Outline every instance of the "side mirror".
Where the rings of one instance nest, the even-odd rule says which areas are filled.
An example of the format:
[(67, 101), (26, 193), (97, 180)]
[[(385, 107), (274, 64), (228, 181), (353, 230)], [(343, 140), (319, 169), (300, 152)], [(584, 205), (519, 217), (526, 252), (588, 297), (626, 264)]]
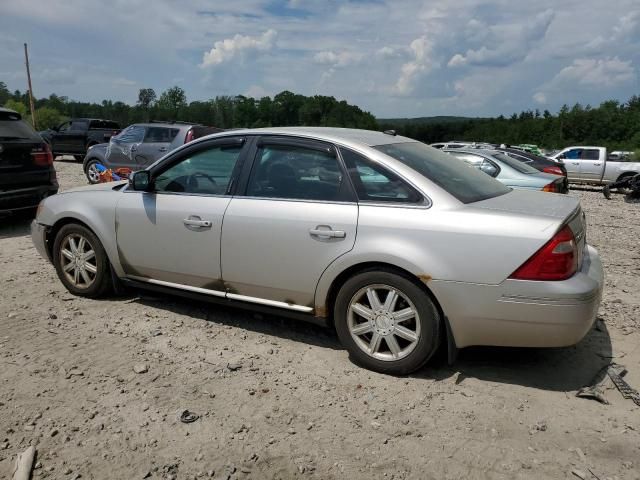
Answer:
[(141, 170), (133, 173), (130, 177), (129, 183), (135, 191), (149, 191), (151, 187), (151, 176), (149, 171), (145, 170)]
[(563, 153), (564, 154), (560, 154), (557, 158), (561, 160), (562, 160), (566, 159), (566, 155)]
[(60, 126), (55, 126), (51, 127), (51, 130), (58, 132), (60, 128)]

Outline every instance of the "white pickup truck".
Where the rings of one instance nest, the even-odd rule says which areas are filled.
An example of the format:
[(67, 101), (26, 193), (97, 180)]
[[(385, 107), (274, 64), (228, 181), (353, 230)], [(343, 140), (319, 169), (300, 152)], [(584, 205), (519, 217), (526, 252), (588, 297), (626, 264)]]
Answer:
[(567, 171), (567, 177), (570, 182), (577, 183), (583, 183), (597, 185), (606, 185), (610, 183), (618, 181), (628, 176), (633, 176), (640, 173), (640, 162), (630, 162), (612, 161), (607, 159), (607, 151), (605, 147), (582, 146), (572, 146), (566, 148), (555, 154), (551, 158), (562, 161)]

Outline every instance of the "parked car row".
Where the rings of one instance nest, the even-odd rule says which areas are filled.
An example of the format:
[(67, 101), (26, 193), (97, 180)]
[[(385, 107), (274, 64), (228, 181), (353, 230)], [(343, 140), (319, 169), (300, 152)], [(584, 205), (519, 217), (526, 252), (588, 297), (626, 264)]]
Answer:
[(568, 193), (568, 184), (566, 176), (562, 175), (562, 171), (558, 169), (557, 173), (545, 173), (532, 166), (533, 161), (526, 161), (527, 159), (516, 154), (504, 151), (481, 149), (467, 149), (462, 148), (443, 150), (473, 166), (510, 187), (520, 189), (538, 190), (556, 193)]
[[(474, 345), (557, 347), (575, 344), (591, 329), (599, 307), (604, 275), (596, 250), (586, 244), (586, 221), (577, 197), (511, 188), (455, 157), (413, 140), (393, 134), (359, 130), (303, 127), (242, 130), (218, 133), (180, 146), (155, 163), (132, 174), (129, 181), (83, 187), (44, 199), (32, 226), (33, 243), (42, 256), (52, 262), (63, 285), (74, 295), (96, 298), (128, 285), (284, 314), (331, 326), (356, 362), (372, 370), (403, 375), (422, 367), (442, 344), (452, 361), (458, 348)], [(499, 151), (455, 150), (461, 155), (474, 155), (487, 163), (511, 174), (538, 175), (537, 171)]]
[(53, 154), (54, 158), (63, 155), (72, 155), (76, 160), (81, 161), (88, 149), (95, 145), (109, 141), (112, 136), (117, 135), (120, 131), (120, 125), (116, 122), (108, 120), (87, 118), (74, 118), (53, 128), (40, 132), (41, 137), (48, 143)]
[(133, 124), (111, 139), (109, 143), (98, 144), (89, 148), (83, 162), (83, 169), (90, 183), (94, 184), (99, 182), (100, 177), (99, 164), (108, 169), (128, 168), (134, 172), (150, 165), (167, 153), (182, 145), (208, 134), (219, 132), (223, 129), (182, 122), (154, 122), (148, 123)]

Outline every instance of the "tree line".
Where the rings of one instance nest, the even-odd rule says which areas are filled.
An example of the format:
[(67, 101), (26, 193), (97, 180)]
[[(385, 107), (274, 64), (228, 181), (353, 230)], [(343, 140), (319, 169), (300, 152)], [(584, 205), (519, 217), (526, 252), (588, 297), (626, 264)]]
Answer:
[[(423, 119), (396, 119), (378, 120), (368, 112), (330, 96), (304, 96), (287, 91), (257, 99), (246, 96), (217, 96), (208, 100), (188, 102), (184, 89), (174, 86), (157, 95), (152, 88), (140, 88), (137, 104), (130, 105), (120, 101), (104, 100), (100, 103), (75, 101), (52, 93), (49, 97), (35, 99), (37, 127), (42, 130), (54, 126), (71, 117), (89, 117), (115, 120), (123, 126), (152, 120), (187, 121), (222, 128), (240, 128), (301, 125), (310, 126), (328, 126), (383, 130), (394, 129), (397, 133), (428, 143), (452, 140), (462, 140), (514, 144), (528, 143), (551, 149), (580, 144), (605, 146), (612, 150), (640, 151), (640, 96), (635, 95), (624, 103), (614, 100), (606, 101), (595, 107), (576, 104), (572, 107), (565, 105), (555, 115), (548, 111), (529, 110), (507, 117), (501, 115), (495, 118), (427, 117)], [(0, 104), (18, 111), (28, 118), (28, 93), (17, 90), (12, 92), (0, 80)]]
[(604, 146), (612, 150), (637, 151), (636, 156), (640, 159), (640, 96), (634, 95), (625, 104), (615, 100), (604, 101), (598, 107), (584, 106), (578, 103), (571, 107), (564, 105), (555, 116), (550, 111), (528, 110), (507, 118), (503, 116), (492, 118), (453, 119), (444, 117), (442, 122), (431, 119), (409, 121), (405, 119), (380, 120), (380, 129), (395, 129), (397, 133), (429, 143), (453, 140), (461, 140), (515, 145), (520, 144), (536, 144), (543, 148), (556, 149), (572, 145), (591, 145)]
[[(165, 121), (185, 121), (223, 128), (248, 128), (301, 125), (308, 126), (330, 126), (377, 130), (378, 126), (374, 116), (358, 107), (330, 96), (306, 96), (284, 91), (272, 97), (267, 96), (257, 99), (241, 95), (233, 96), (217, 96), (209, 100), (188, 102), (184, 90), (175, 85), (158, 95), (152, 88), (140, 89), (137, 104), (129, 105), (120, 101), (104, 100), (100, 103), (80, 102), (53, 94), (46, 98), (34, 99), (37, 128), (41, 130), (57, 125), (66, 119), (74, 117), (102, 118), (116, 121), (123, 126), (152, 120)], [(0, 104), (18, 111), (29, 120), (28, 92), (9, 91), (4, 83), (0, 81)]]

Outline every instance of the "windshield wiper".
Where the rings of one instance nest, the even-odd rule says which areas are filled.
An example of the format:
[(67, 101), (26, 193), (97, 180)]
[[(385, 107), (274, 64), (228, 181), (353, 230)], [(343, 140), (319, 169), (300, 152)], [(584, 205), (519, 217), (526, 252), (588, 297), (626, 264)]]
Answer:
[(0, 136), (0, 140), (28, 140), (28, 137), (7, 136), (6, 136)]

